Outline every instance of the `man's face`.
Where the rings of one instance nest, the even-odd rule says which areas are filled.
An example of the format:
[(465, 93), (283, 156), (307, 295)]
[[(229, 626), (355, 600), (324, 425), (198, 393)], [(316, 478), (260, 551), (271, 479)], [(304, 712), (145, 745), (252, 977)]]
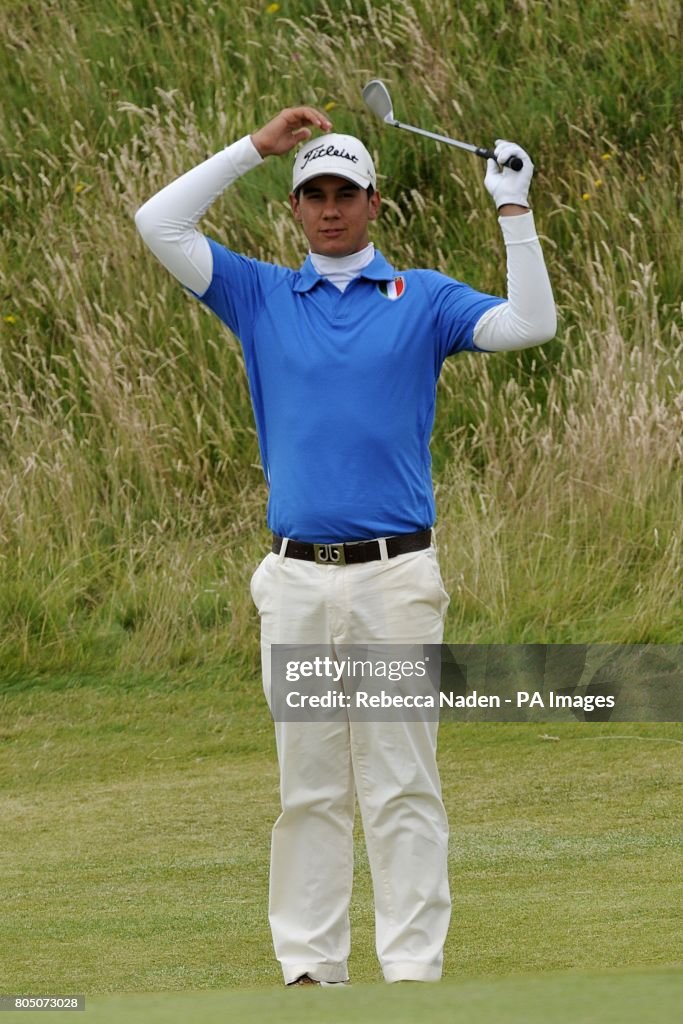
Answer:
[(312, 179), (301, 186), (297, 196), (292, 192), (289, 197), (295, 219), (301, 223), (312, 252), (325, 256), (342, 257), (361, 250), (369, 243), (368, 228), (369, 222), (377, 218), (380, 200), (379, 193), (375, 192), (369, 198), (367, 192), (346, 179), (331, 175), (322, 175)]

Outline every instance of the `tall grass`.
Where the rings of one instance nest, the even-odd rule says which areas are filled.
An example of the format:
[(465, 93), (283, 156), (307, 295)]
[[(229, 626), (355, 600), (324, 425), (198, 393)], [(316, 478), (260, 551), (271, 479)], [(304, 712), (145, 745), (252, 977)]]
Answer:
[[(163, 665), (238, 656), (246, 670), (256, 665), (256, 622), (246, 582), (267, 543), (265, 498), (246, 382), (237, 342), (157, 265), (135, 235), (132, 218), (138, 205), (167, 181), (288, 105), (303, 102), (329, 108), (336, 129), (362, 134), (377, 158), (385, 204), (374, 239), (396, 266), (432, 266), (498, 294), (505, 288), (503, 248), (479, 161), (381, 127), (362, 106), (359, 88), (374, 75), (389, 82), (399, 117), (476, 141), (512, 136), (526, 144), (537, 165), (532, 199), (561, 313), (557, 340), (521, 354), (458, 358), (444, 369), (433, 448), (443, 569), (453, 596), (446, 633), (449, 641), (680, 641), (681, 620), (681, 390), (680, 267), (683, 263), (678, 5), (671, 0), (555, 2), (489, 0), (446, 5), (431, 1), (264, 4), (49, 0), (37, 5), (5, 4), (2, 11), (2, 306), (0, 320), (0, 672)], [(286, 207), (289, 160), (272, 160), (240, 181), (206, 216), (205, 230), (242, 252), (298, 266), (305, 244)]]

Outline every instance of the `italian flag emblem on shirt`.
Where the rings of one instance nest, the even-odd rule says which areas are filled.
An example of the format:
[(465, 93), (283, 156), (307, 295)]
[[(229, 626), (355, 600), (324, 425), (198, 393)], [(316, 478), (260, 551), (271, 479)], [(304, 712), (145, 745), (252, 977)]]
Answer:
[(379, 284), (379, 290), (385, 297), (391, 300), (397, 300), (405, 293), (405, 279), (401, 276), (399, 276), (388, 282), (383, 282)]

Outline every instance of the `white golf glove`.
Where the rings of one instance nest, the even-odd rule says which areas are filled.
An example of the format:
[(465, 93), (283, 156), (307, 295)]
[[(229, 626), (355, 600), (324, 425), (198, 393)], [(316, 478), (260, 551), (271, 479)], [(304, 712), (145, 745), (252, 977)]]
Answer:
[[(531, 158), (519, 145), (505, 140), (496, 140), (496, 145), (494, 149), (496, 160), (488, 159), (486, 176), (484, 180), (485, 186), (495, 201), (497, 209), (504, 205), (509, 204), (528, 206), (528, 194), (534, 168)], [(519, 157), (523, 162), (522, 170), (516, 171), (509, 167), (503, 166), (508, 159), (514, 156)]]

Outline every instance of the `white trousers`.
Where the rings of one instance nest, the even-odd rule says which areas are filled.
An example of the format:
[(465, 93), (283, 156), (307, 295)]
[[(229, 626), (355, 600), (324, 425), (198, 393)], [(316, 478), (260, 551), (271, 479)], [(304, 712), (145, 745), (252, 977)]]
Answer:
[[(349, 908), (353, 871), (353, 826), (356, 794), (360, 808), (374, 889), (377, 955), (386, 981), (437, 981), (442, 974), (443, 948), (451, 916), (447, 870), (448, 828), (436, 763), (437, 722), (420, 721), (275, 721), (282, 811), (272, 832), (269, 915), (275, 951), (287, 984), (306, 973), (318, 981), (347, 981), (350, 946)], [(434, 548), (358, 565), (334, 566), (287, 558), (285, 545), (279, 555), (268, 553), (252, 577), (251, 592), (261, 618), (264, 691), (270, 707), (271, 644), (441, 644), (447, 601)]]

